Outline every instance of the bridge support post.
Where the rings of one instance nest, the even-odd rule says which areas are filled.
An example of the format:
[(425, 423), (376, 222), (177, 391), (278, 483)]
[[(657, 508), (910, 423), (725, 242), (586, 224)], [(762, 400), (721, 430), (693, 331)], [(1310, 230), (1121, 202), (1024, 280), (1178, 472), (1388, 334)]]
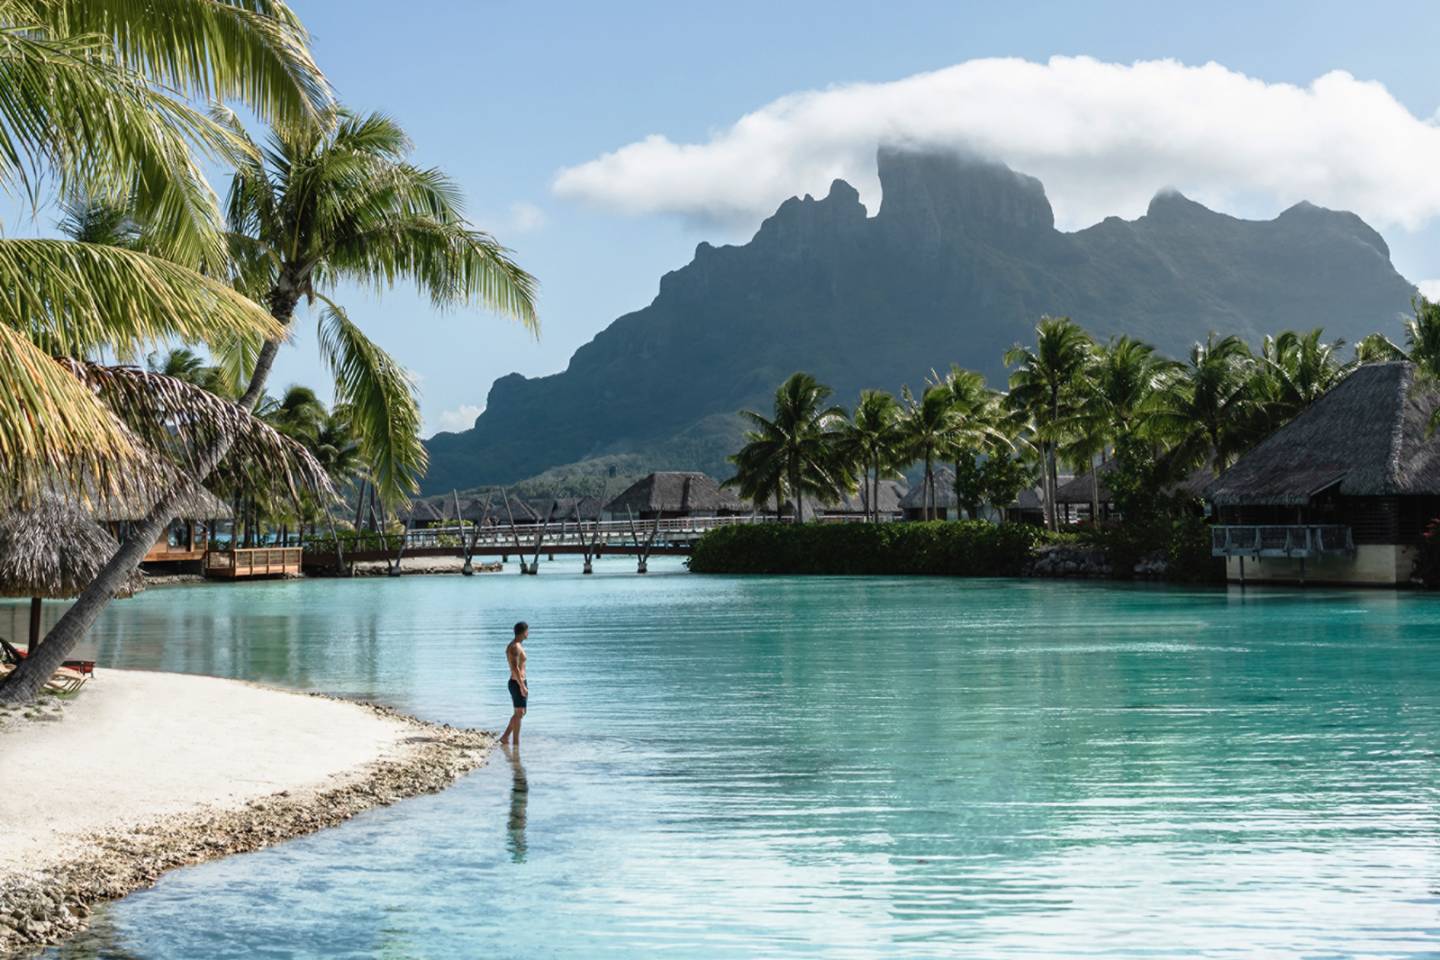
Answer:
[(552, 552), (547, 555), (547, 560), (552, 562), (555, 560), (555, 556)]
[(639, 574), (646, 574), (648, 571), (647, 564), (647, 560), (643, 555), (638, 559), (637, 572)]
[(466, 558), (462, 567), (461, 572), (462, 576), (473, 576), (474, 572), (473, 564), (470, 558)]
[(582, 573), (585, 575), (589, 575), (593, 574), (593, 568), (591, 559), (587, 557), (583, 563)]

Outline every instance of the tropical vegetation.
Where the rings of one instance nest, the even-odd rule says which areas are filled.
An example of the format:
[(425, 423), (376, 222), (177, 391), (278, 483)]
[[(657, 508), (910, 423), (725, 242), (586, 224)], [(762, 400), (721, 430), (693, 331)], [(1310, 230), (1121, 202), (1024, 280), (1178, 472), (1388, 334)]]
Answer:
[[(179, 0), (142, 4), (101, 0), (0, 0), (0, 182), (41, 206), (41, 190), (51, 190), (66, 210), (61, 239), (0, 238), (0, 281), (11, 294), (0, 307), (0, 377), (13, 386), (0, 399), (0, 508), (17, 511), (60, 488), (75, 496), (140, 498), (153, 504), (92, 584), (0, 690), (0, 700), (27, 700), (78, 641), (172, 518), (177, 503), (203, 481), (246, 499), (255, 514), (290, 502), (297, 523), (330, 516), (331, 477), (360, 473), (387, 503), (403, 499), (424, 467), (415, 389), (406, 372), (350, 319), (334, 292), (343, 281), (375, 288), (410, 282), (438, 307), (480, 306), (537, 329), (534, 281), (493, 238), (467, 224), (457, 187), (438, 171), (409, 163), (409, 142), (393, 119), (341, 109), (311, 54), (303, 25), (282, 0)], [(333, 373), (337, 409), (322, 413), (314, 396), (290, 392), (256, 414), (276, 352), (291, 332), (301, 303), (318, 305), (322, 352)], [(207, 161), (235, 170), (223, 213), (201, 168)], [(143, 370), (97, 363), (106, 356), (126, 364), (178, 342), (184, 346)], [(271, 132), (257, 141), (241, 126), (229, 105), (239, 106)]]
[[(979, 374), (953, 365), (944, 376), (931, 373), (918, 395), (905, 387), (899, 399), (880, 390), (864, 390), (853, 412), (822, 406), (830, 391), (808, 374), (796, 373), (779, 389), (773, 418), (744, 414), (757, 428), (731, 459), (737, 471), (728, 483), (759, 503), (808, 497), (833, 500), (864, 487), (868, 520), (874, 521), (879, 479), (907, 474), (919, 488), (919, 518), (937, 518), (937, 464), (952, 463), (956, 513), (1004, 521), (1022, 490), (1033, 486), (1051, 532), (1081, 518), (1089, 537), (1128, 557), (1168, 552), (1177, 565), (1198, 570), (1198, 490), (1246, 450), (1308, 407), (1362, 363), (1399, 359), (1413, 360), (1427, 377), (1440, 377), (1440, 306), (1418, 296), (1401, 345), (1377, 335), (1362, 340), (1347, 359), (1343, 343), (1326, 341), (1322, 330), (1282, 331), (1254, 346), (1237, 337), (1211, 334), (1177, 361), (1132, 336), (1101, 342), (1067, 317), (1041, 317), (1030, 345), (1017, 344), (1004, 354), (1011, 373), (1005, 390), (990, 389)], [(1063, 468), (1077, 476), (1105, 471), (1104, 484), (1123, 524), (1101, 531), (1100, 482), (1092, 483), (1089, 508), (1062, 516), (1055, 499)]]

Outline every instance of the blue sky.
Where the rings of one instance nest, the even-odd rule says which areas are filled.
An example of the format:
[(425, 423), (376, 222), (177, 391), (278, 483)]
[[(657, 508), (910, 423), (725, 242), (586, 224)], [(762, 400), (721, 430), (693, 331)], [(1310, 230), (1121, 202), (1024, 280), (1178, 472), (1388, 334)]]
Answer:
[[(687, 263), (698, 241), (743, 242), (758, 223), (758, 214), (711, 218), (684, 210), (628, 214), (584, 191), (555, 194), (556, 174), (656, 133), (675, 143), (705, 143), (747, 114), (787, 94), (857, 83), (884, 83), (982, 58), (1015, 57), (1042, 63), (1054, 56), (1084, 55), (1113, 65), (1166, 58), (1197, 66), (1210, 61), (1264, 82), (1305, 85), (1337, 68), (1380, 85), (1415, 117), (1428, 122), (1440, 104), (1431, 40), (1440, 33), (1440, 5), (1432, 3), (1112, 3), (733, 2), (724, 4), (626, 3), (495, 3), (482, 0), (419, 0), (402, 9), (376, 0), (292, 0), (314, 36), (315, 53), (347, 105), (390, 112), (412, 133), (419, 161), (444, 167), (465, 189), (472, 220), (496, 233), (541, 281), (542, 336), (538, 343), (507, 322), (478, 312), (440, 315), (405, 290), (375, 298), (354, 290), (343, 295), (351, 314), (418, 376), (428, 426), (458, 426), (469, 417), (456, 412), (482, 405), (493, 379), (515, 370), (532, 377), (562, 370), (572, 352), (616, 317), (650, 302), (662, 273)], [(1428, 214), (1408, 227), (1380, 224), (1400, 271), (1414, 281), (1440, 276), (1440, 231)], [(302, 325), (296, 344), (283, 352), (272, 381), (276, 390), (292, 380), (323, 384), (311, 325)], [(1269, 217), (1284, 206), (1269, 193), (1240, 184), (1235, 189), (1235, 214)], [(1186, 190), (1189, 165), (1178, 163), (1171, 183)], [(1175, 103), (1177, 117), (1203, 107), (1197, 103)], [(723, 166), (708, 189), (725, 193)]]

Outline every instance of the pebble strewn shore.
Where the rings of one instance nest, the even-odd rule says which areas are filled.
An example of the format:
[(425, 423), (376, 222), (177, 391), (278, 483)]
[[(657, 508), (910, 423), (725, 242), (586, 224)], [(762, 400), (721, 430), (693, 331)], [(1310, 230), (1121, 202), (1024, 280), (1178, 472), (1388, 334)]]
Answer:
[(361, 812), (421, 794), (437, 792), (485, 762), (494, 743), (492, 734), (418, 721), (377, 706), (366, 705), (377, 712), (413, 725), (415, 734), (406, 739), (402, 756), (377, 761), (355, 774), (341, 778), (334, 786), (303, 792), (281, 792), (251, 802), (241, 809), (188, 814), (122, 833), (89, 837), (89, 852), (40, 874), (0, 876), (0, 956), (20, 956), (68, 937), (84, 927), (94, 905), (152, 885), (166, 870), (265, 847), (338, 824)]

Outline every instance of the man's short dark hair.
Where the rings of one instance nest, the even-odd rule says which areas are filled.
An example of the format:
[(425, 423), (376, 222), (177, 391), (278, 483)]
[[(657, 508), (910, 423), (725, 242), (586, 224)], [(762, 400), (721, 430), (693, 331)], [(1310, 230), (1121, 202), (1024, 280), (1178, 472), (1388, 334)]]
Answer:
[(517, 637), (529, 630), (528, 629), (528, 623), (521, 621), (514, 624), (514, 635)]

